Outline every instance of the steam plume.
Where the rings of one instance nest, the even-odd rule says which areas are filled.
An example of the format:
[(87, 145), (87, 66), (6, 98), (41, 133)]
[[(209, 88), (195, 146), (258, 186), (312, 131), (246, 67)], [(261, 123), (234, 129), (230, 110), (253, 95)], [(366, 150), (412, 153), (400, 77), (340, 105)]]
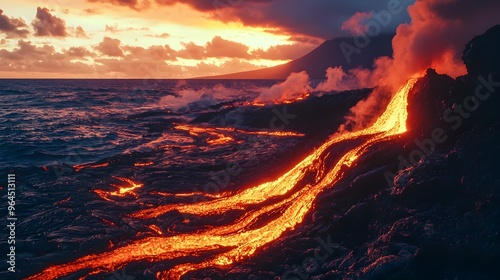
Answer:
[[(393, 92), (411, 77), (421, 75), (429, 68), (434, 68), (438, 72), (447, 74), (454, 77), (466, 74), (466, 69), (461, 60), (461, 54), (467, 42), (471, 40), (474, 36), (482, 33), (498, 22), (498, 11), (500, 11), (500, 1), (490, 0), (469, 1), (465, 0), (418, 0), (407, 8), (412, 22), (399, 25), (392, 42), (393, 48), (393, 58), (385, 57), (378, 58), (374, 63), (376, 69), (366, 77), (366, 82), (370, 84), (383, 85), (375, 90), (368, 99), (362, 101), (351, 109), (352, 115), (348, 117), (348, 122), (357, 124), (366, 124), (366, 117), (371, 114), (365, 110), (369, 108), (377, 108), (380, 100), (385, 101), (387, 95)], [(352, 26), (352, 22), (361, 15), (354, 15), (352, 19), (347, 21), (346, 26)]]
[(290, 74), (288, 78), (284, 82), (274, 85), (270, 88), (263, 90), (259, 96), (253, 101), (257, 102), (276, 102), (295, 99), (303, 96), (308, 94), (313, 91), (310, 85), (309, 78), (308, 74), (304, 71)]

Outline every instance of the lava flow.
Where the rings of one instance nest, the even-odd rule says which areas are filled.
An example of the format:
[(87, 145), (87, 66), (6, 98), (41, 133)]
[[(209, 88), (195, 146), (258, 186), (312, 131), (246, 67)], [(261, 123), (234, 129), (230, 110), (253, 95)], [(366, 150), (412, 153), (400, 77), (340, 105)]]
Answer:
[[(211, 256), (197, 263), (182, 263), (167, 271), (156, 273), (158, 279), (179, 279), (188, 272), (209, 267), (217, 267), (222, 268), (255, 254), (256, 250), (280, 237), (286, 232), (292, 230), (302, 223), (307, 213), (312, 209), (314, 200), (324, 190), (332, 186), (342, 178), (345, 166), (349, 167), (363, 152), (373, 144), (390, 139), (406, 131), (407, 107), (407, 96), (417, 79), (411, 79), (393, 97), (386, 110), (371, 127), (359, 131), (340, 134), (334, 136), (290, 170), (277, 179), (208, 201), (192, 204), (165, 205), (133, 213), (132, 217), (145, 219), (159, 216), (172, 210), (201, 216), (221, 214), (233, 209), (246, 210), (238, 219), (231, 223), (189, 233), (184, 233), (175, 235), (143, 238), (108, 252), (86, 256), (69, 263), (52, 266), (27, 279), (58, 278), (84, 269), (92, 274), (116, 270), (132, 262), (141, 261), (158, 262), (188, 256), (200, 256), (211, 252)], [(331, 169), (326, 169), (322, 163), (328, 155), (328, 149), (338, 142), (358, 139), (362, 143), (344, 153)], [(272, 213), (277, 213), (264, 224), (256, 222)], [(249, 209), (248, 206), (264, 202), (270, 203)], [(161, 235), (162, 231), (157, 231), (158, 227), (150, 226), (152, 230)], [(311, 172), (314, 176), (308, 176)]]
[(176, 125), (175, 129), (189, 132), (190, 135), (195, 136), (200, 136), (200, 134), (205, 134), (209, 136), (206, 140), (206, 142), (210, 145), (220, 145), (228, 143), (234, 141), (234, 138), (231, 137), (217, 131), (218, 130), (214, 128), (204, 127), (199, 127), (187, 125)]
[(210, 145), (220, 145), (232, 142), (236, 139), (226, 133), (236, 133), (251, 135), (257, 135), (279, 137), (303, 137), (304, 134), (287, 131), (265, 131), (267, 130), (253, 131), (233, 128), (213, 127), (205, 127), (190, 125), (182, 124), (184, 125), (177, 125), (173, 128), (175, 129), (188, 132), (192, 136), (198, 137), (199, 136), (206, 136), (205, 142)]

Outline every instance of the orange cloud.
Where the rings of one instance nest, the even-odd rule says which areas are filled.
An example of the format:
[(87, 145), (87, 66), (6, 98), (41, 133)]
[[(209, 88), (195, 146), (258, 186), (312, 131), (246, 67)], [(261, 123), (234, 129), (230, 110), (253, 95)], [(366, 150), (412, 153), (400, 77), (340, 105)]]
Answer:
[(115, 39), (108, 37), (104, 37), (102, 42), (100, 42), (96, 49), (104, 55), (115, 57), (121, 57), (124, 55), (122, 50), (120, 47), (121, 41), (117, 39)]
[(292, 45), (279, 45), (273, 46), (265, 50), (261, 49), (258, 49), (251, 52), (251, 55), (255, 57), (260, 59), (279, 60), (289, 60), (296, 59), (308, 53), (313, 50), (317, 46), (308, 44), (294, 44)]
[(86, 8), (87, 9), (83, 9), (83, 12), (86, 14), (92, 15), (101, 14), (101, 13), (98, 9)]
[(86, 57), (95, 57), (95, 54), (89, 51), (84, 47), (70, 47), (66, 52), (69, 57), (74, 58), (80, 58), (82, 59)]
[(84, 30), (81, 26), (77, 26), (75, 30), (75, 36), (79, 38), (89, 38)]
[(147, 58), (152, 59), (156, 61), (163, 61), (168, 60), (172, 61), (176, 60), (176, 51), (171, 48), (167, 45), (163, 46), (151, 46), (148, 48), (139, 47), (131, 46), (127, 46), (123, 47), (123, 50), (129, 52), (129, 55), (125, 56), (131, 59), (141, 58)]
[(212, 39), (212, 41), (207, 43), (205, 48), (207, 57), (213, 57), (220, 58), (224, 57), (241, 58), (250, 58), (248, 52), (249, 48), (245, 45), (237, 42), (226, 40), (220, 37), (221, 36), (217, 36)]
[(236, 42), (224, 39), (219, 36), (215, 36), (212, 41), (208, 42), (203, 46), (196, 45), (192, 42), (187, 43), (183, 43), (183, 48), (177, 52), (177, 55), (182, 58), (200, 60), (206, 58), (241, 58), (248, 59), (252, 58), (249, 52), (249, 47), (241, 43)]
[(21, 72), (50, 72), (55, 73), (57, 72), (71, 74), (77, 74), (93, 72), (93, 67), (81, 62), (72, 62), (73, 59), (78, 58), (83, 58), (86, 56), (91, 56), (91, 53), (85, 49), (71, 48), (65, 52), (57, 52), (53, 46), (45, 45), (38, 47), (34, 45), (29, 41), (19, 40), (18, 43), (18, 47), (10, 51), (4, 49), (0, 50), (0, 71)]
[[(152, 46), (148, 48), (124, 45), (117, 39), (107, 37), (95, 48), (99, 53), (95, 53), (84, 47), (72, 47), (58, 51), (52, 46), (48, 45), (36, 46), (29, 41), (19, 40), (17, 47), (11, 50), (0, 49), (0, 71), (2, 75), (15, 76), (10, 74), (17, 73), (17, 77), (67, 77), (91, 77), (155, 79), (166, 78), (175, 78), (198, 77), (219, 74), (225, 74), (245, 70), (251, 70), (262, 67), (238, 58), (232, 58), (221, 63), (200, 62), (193, 66), (171, 64), (170, 61), (175, 61), (177, 52), (168, 46)], [(103, 52), (107, 52), (106, 56), (99, 55)]]
[(141, 9), (149, 7), (150, 5), (149, 1), (129, 0), (87, 0), (90, 2), (96, 2), (109, 3), (115, 5), (127, 6), (128, 7), (135, 10), (141, 10)]
[(130, 27), (122, 29), (119, 28), (117, 24), (113, 25), (105, 25), (105, 32), (118, 33), (128, 31), (138, 30), (143, 31), (147, 31), (150, 29), (146, 27), (140, 28), (134, 28)]
[(166, 33), (163, 33), (159, 34), (151, 34), (145, 35), (149, 37), (160, 38), (166, 38), (170, 37), (170, 34)]
[(205, 49), (203, 46), (199, 46), (193, 43), (194, 42), (190, 42), (188, 43), (182, 43), (183, 47), (183, 49), (179, 51), (178, 51), (177, 55), (182, 58), (191, 59), (201, 60), (201, 59), (205, 58)]

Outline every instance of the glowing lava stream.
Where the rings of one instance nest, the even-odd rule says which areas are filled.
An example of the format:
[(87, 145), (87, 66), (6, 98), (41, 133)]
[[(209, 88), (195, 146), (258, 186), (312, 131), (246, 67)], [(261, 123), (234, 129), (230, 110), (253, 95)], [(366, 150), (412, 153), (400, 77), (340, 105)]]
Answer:
[[(406, 131), (407, 107), (407, 99), (408, 93), (417, 80), (412, 78), (395, 95), (384, 112), (371, 127), (357, 132), (347, 133), (333, 137), (289, 171), (276, 180), (247, 189), (232, 195), (215, 199), (211, 201), (187, 205), (162, 206), (138, 212), (132, 216), (143, 218), (155, 217), (172, 210), (199, 215), (219, 214), (231, 209), (245, 209), (244, 206), (259, 203), (284, 194), (295, 187), (308, 172), (315, 171), (317, 176), (314, 182), (307, 183), (294, 193), (273, 204), (248, 212), (233, 223), (212, 228), (207, 230), (162, 237), (148, 237), (105, 253), (85, 256), (70, 263), (52, 266), (27, 279), (54, 279), (85, 269), (90, 270), (90, 274), (116, 270), (132, 262), (141, 260), (162, 261), (187, 256), (197, 256), (217, 249), (212, 258), (196, 263), (186, 263), (178, 265), (167, 271), (157, 273), (158, 279), (178, 279), (187, 272), (210, 267), (223, 267), (253, 255), (257, 249), (277, 239), (286, 231), (294, 229), (300, 223), (311, 209), (318, 194), (325, 189), (330, 187), (342, 178), (344, 165), (350, 166), (365, 150), (373, 144), (389, 139)], [(363, 143), (345, 153), (331, 170), (324, 172), (319, 164), (325, 151), (334, 144), (342, 141), (355, 139), (362, 136), (369, 137)], [(265, 224), (257, 227), (253, 224), (260, 216), (277, 211), (281, 210), (278, 216), (274, 217)]]

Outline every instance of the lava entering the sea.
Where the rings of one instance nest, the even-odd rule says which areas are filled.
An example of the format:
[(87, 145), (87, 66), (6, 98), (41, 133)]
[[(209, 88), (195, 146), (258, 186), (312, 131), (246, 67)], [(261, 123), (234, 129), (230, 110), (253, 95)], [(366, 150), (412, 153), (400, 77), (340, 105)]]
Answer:
[[(157, 217), (167, 212), (175, 210), (184, 213), (202, 216), (222, 214), (230, 210), (247, 210), (237, 219), (231, 223), (189, 233), (171, 234), (167, 236), (154, 224), (148, 227), (160, 236), (144, 238), (105, 253), (88, 255), (69, 263), (50, 266), (41, 272), (27, 279), (51, 279), (61, 277), (82, 270), (88, 270), (92, 274), (116, 270), (136, 261), (158, 262), (188, 256), (197, 256), (211, 254), (211, 256), (197, 263), (182, 263), (167, 271), (158, 272), (156, 276), (160, 279), (179, 279), (188, 272), (209, 267), (217, 267), (222, 268), (254, 255), (257, 249), (276, 240), (286, 232), (294, 229), (301, 223), (312, 208), (316, 197), (324, 190), (332, 186), (343, 177), (343, 172), (368, 148), (373, 144), (393, 138), (406, 131), (407, 109), (407, 96), (417, 79), (410, 79), (394, 96), (383, 113), (372, 126), (359, 131), (335, 135), (283, 175), (275, 180), (241, 190), (235, 193), (212, 198), (213, 200), (190, 204), (164, 205), (136, 212), (131, 217), (142, 219)], [(332, 168), (326, 169), (323, 161), (328, 155), (328, 151), (334, 144), (350, 140), (358, 140), (353, 143), (359, 143), (343, 154)], [(256, 223), (260, 217), (265, 217), (271, 213), (277, 213), (265, 223)], [(212, 132), (215, 139), (224, 138), (218, 133)], [(199, 131), (184, 127), (177, 127), (195, 133)], [(249, 208), (249, 206), (263, 203), (257, 207)]]

